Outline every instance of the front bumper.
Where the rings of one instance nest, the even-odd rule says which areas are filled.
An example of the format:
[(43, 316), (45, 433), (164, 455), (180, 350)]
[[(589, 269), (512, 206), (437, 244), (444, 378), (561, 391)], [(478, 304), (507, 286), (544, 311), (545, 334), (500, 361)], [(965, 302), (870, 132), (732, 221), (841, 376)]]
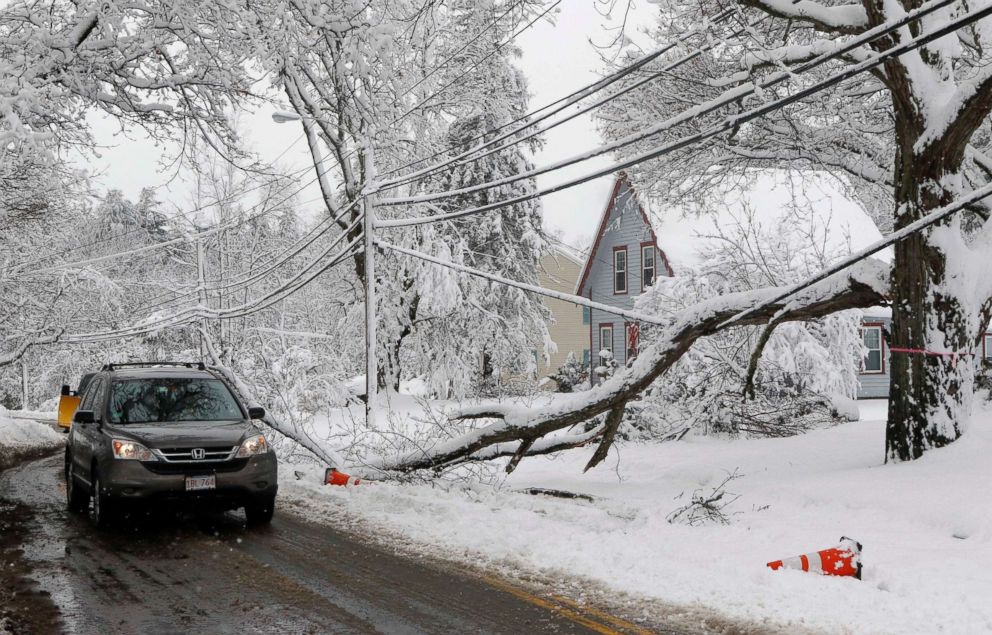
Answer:
[[(277, 460), (274, 452), (270, 451), (230, 465), (167, 464), (162, 462), (143, 462), (128, 460), (113, 460), (101, 465), (101, 474), (106, 491), (110, 496), (120, 500), (145, 501), (209, 502), (213, 506), (238, 507), (256, 500), (275, 496), (277, 489)], [(186, 491), (186, 476), (216, 475), (216, 489), (206, 490)]]

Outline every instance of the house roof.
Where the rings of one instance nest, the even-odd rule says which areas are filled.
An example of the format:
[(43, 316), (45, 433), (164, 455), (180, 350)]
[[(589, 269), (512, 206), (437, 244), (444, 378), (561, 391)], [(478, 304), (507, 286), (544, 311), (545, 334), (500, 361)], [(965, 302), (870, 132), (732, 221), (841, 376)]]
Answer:
[(608, 225), (609, 219), (614, 209), (622, 187), (625, 183), (633, 195), (637, 204), (637, 209), (651, 236), (651, 240), (659, 252), (662, 261), (669, 276), (675, 275), (667, 257), (658, 244), (658, 240), (653, 227), (643, 207), (637, 197), (636, 192), (625, 172), (619, 172), (617, 176), (610, 194), (606, 202), (593, 243), (585, 260), (583, 268), (576, 285), (575, 294), (581, 295), (582, 288), (586, 282), (599, 249), (600, 243)]
[(554, 256), (563, 257), (580, 266), (584, 265), (585, 259), (585, 255), (578, 249), (564, 243), (556, 242), (551, 246), (551, 250)]

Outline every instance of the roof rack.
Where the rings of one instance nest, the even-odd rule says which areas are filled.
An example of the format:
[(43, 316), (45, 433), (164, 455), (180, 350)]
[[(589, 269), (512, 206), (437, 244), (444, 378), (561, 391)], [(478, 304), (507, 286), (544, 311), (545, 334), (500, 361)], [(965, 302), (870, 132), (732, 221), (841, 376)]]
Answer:
[(197, 362), (163, 361), (154, 361), (150, 362), (139, 362), (109, 363), (104, 365), (101, 370), (104, 371), (113, 371), (119, 368), (126, 367), (144, 367), (167, 366), (179, 366), (189, 368), (194, 368), (198, 370), (206, 370), (206, 366), (203, 361)]

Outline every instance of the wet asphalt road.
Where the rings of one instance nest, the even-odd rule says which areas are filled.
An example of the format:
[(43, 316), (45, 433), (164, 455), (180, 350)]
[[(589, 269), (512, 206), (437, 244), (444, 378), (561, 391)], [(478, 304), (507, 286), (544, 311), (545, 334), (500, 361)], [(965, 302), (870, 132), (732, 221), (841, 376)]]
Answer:
[(65, 508), (60, 454), (48, 458), (32, 461), (0, 474), (0, 512), (21, 537), (17, 553), (40, 588), (39, 601), (47, 601), (58, 614), (57, 626), (36, 627), (74, 633), (385, 633), (576, 633), (649, 632), (642, 628), (601, 612), (537, 595), (495, 579), (480, 579), (451, 565), (401, 556), (345, 533), (306, 522), (278, 510), (270, 527), (246, 529), (242, 514), (196, 515), (159, 514), (127, 523), (111, 532), (98, 531), (89, 518), (70, 515)]

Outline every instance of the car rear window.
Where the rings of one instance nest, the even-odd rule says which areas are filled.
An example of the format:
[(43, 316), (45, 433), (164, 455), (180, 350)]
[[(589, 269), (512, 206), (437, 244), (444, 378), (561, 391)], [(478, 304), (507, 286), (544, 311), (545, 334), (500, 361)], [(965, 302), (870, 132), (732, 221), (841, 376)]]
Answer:
[(195, 421), (226, 421), (243, 419), (243, 414), (238, 404), (224, 382), (214, 379), (178, 378), (150, 378), (113, 381), (109, 415), (111, 422), (123, 424), (134, 423)]

